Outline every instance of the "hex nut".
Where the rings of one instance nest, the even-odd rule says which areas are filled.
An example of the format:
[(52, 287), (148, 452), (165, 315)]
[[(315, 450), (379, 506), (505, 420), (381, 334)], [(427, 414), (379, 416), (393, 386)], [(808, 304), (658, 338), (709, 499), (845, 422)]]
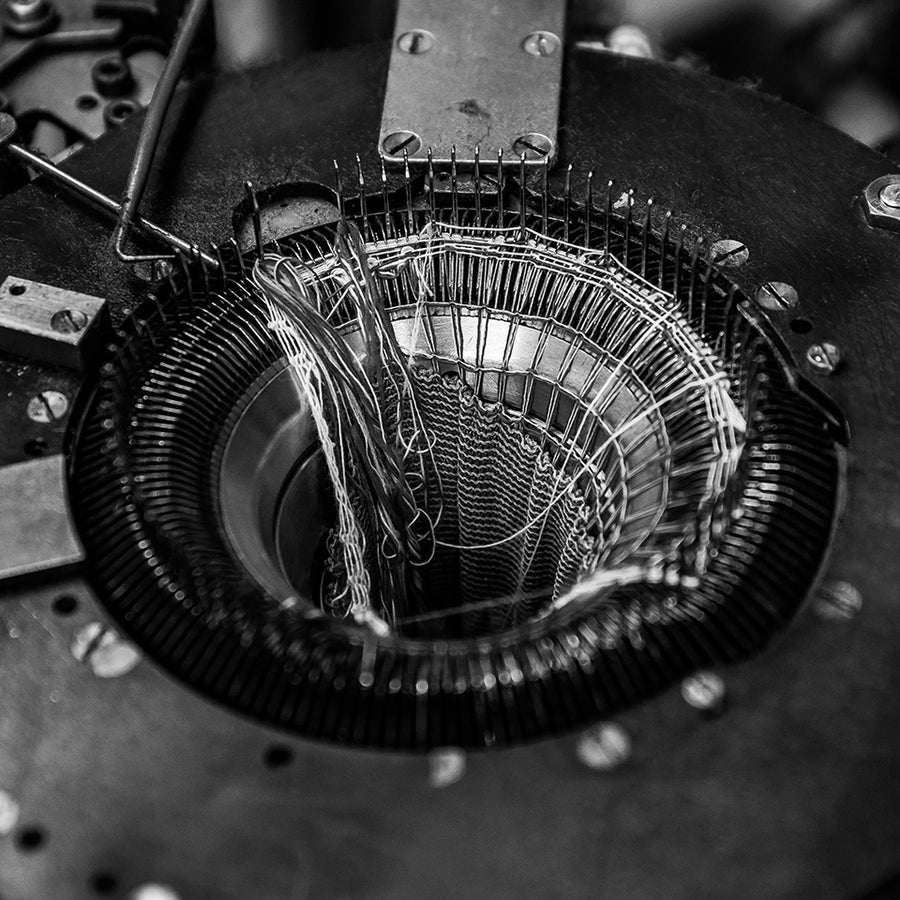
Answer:
[(890, 199), (891, 192), (884, 189), (900, 185), (900, 175), (893, 174), (880, 177), (871, 182), (866, 188), (863, 195), (863, 207), (868, 223), (873, 227), (900, 231), (900, 208), (886, 201)]

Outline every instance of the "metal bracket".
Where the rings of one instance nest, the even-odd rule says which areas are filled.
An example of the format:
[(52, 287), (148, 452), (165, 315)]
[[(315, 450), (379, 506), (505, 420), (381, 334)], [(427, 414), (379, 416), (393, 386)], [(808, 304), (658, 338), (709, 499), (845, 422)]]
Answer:
[(69, 515), (66, 483), (65, 458), (61, 455), (53, 455), (0, 468), (0, 583), (7, 579), (73, 566), (84, 560), (84, 552)]
[(430, 149), (436, 162), (449, 162), (454, 146), (458, 164), (473, 164), (475, 148), (479, 146), (482, 164), (498, 158), (498, 154), (511, 161), (539, 164), (556, 155), (562, 65), (565, 4), (559, 0), (517, 0), (512, 4), (496, 0), (399, 0), (379, 141), (380, 152), (389, 160), (425, 160)]
[(104, 334), (110, 326), (106, 300), (16, 277), (8, 277), (0, 286), (0, 351), (28, 357), (52, 364), (83, 370), (88, 364), (91, 353), (100, 348)]

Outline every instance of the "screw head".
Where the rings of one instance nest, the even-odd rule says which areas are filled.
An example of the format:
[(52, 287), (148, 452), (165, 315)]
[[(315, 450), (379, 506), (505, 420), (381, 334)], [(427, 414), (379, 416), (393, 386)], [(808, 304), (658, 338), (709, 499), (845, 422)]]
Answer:
[(848, 582), (839, 580), (835, 580), (824, 583), (815, 596), (813, 603), (813, 609), (821, 618), (831, 621), (847, 621), (855, 617), (861, 610), (863, 601), (861, 593), (855, 586)]
[(813, 344), (807, 349), (806, 356), (807, 362), (815, 373), (822, 375), (832, 375), (840, 365), (842, 358), (841, 352), (837, 345), (829, 341), (822, 341)]
[(48, 424), (62, 419), (68, 410), (69, 402), (67, 396), (58, 391), (47, 390), (31, 398), (26, 406), (26, 413), (32, 421), (43, 424)]
[(789, 284), (775, 281), (769, 281), (762, 285), (756, 293), (756, 300), (765, 309), (778, 312), (786, 311), (795, 307), (799, 301), (799, 297), (795, 288)]
[(708, 714), (717, 714), (723, 711), (726, 693), (725, 683), (719, 675), (709, 672), (698, 672), (681, 683), (681, 694), (686, 703), (695, 709)]
[(607, 771), (622, 765), (631, 756), (631, 740), (626, 730), (619, 724), (612, 722), (602, 722), (584, 731), (577, 740), (575, 749), (578, 759), (588, 768), (598, 771)]
[(429, 782), (432, 787), (437, 788), (447, 787), (461, 780), (466, 770), (466, 755), (463, 750), (451, 747), (435, 749), (428, 754), (428, 762)]
[(413, 55), (418, 55), (426, 53), (432, 48), (435, 42), (435, 36), (429, 31), (422, 29), (413, 29), (400, 35), (397, 40), (397, 47), (403, 52)]
[(556, 53), (560, 46), (560, 38), (555, 34), (548, 31), (535, 31), (526, 36), (522, 43), (522, 49), (530, 55), (537, 57), (548, 57)]
[(723, 239), (713, 243), (710, 249), (711, 258), (714, 263), (723, 268), (737, 268), (746, 262), (749, 256), (749, 250), (743, 242), (735, 240)]
[(411, 156), (421, 148), (421, 141), (418, 135), (410, 131), (401, 130), (390, 134), (385, 137), (382, 142), (382, 148), (384, 153), (389, 156), (402, 158), (405, 150), (407, 155)]
[(85, 329), (89, 320), (87, 315), (82, 311), (76, 308), (67, 308), (53, 313), (50, 320), (51, 327), (55, 332), (64, 334), (77, 333)]
[(526, 160), (536, 160), (543, 159), (550, 155), (553, 149), (553, 143), (549, 137), (540, 133), (528, 133), (519, 136), (513, 141), (512, 148), (518, 157), (525, 155)]
[(865, 189), (863, 196), (863, 207), (868, 223), (873, 227), (884, 228), (900, 232), (900, 174), (893, 174), (880, 177), (871, 182)]
[(116, 678), (130, 672), (140, 660), (140, 654), (135, 648), (123, 640), (118, 634), (99, 622), (94, 621), (84, 626), (76, 633), (71, 648), (72, 655), (78, 660), (89, 665), (94, 674), (100, 678)]

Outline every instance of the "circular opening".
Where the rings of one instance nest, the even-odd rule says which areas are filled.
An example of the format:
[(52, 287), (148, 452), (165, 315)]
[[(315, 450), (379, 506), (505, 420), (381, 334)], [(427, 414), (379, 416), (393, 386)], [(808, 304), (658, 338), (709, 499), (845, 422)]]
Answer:
[(71, 595), (62, 595), (55, 598), (52, 603), (52, 608), (54, 613), (59, 616), (67, 616), (73, 614), (77, 609), (79, 604), (77, 598)]
[(17, 845), (21, 850), (30, 852), (38, 849), (44, 844), (46, 837), (45, 833), (40, 827), (29, 827), (21, 830), (18, 834), (16, 840)]
[(121, 61), (114, 59), (109, 59), (101, 62), (97, 70), (103, 75), (107, 77), (115, 77), (124, 73), (124, 66)]
[(109, 895), (115, 892), (118, 887), (118, 879), (112, 874), (105, 872), (98, 872), (91, 876), (89, 884), (92, 891), (99, 895)]
[(26, 292), (26, 286), (21, 284), (14, 284), (8, 289), (12, 295), (20, 296)]
[(47, 441), (42, 438), (35, 438), (27, 441), (23, 446), (23, 450), (26, 455), (30, 457), (40, 457), (45, 455), (49, 449)]
[(120, 100), (110, 104), (110, 114), (114, 119), (123, 120), (135, 112), (136, 106), (132, 101), (124, 100)]
[(292, 749), (284, 745), (272, 745), (266, 749), (263, 759), (266, 766), (273, 769), (286, 767), (293, 761), (294, 755)]
[[(369, 217), (365, 255), (352, 264), (336, 249), (344, 227), (322, 226), (280, 243), (282, 287), (317, 279), (299, 309), (322, 315), (330, 343), (308, 342), (323, 372), (339, 373), (395, 340), (404, 363), (372, 370), (390, 373), (342, 423), (341, 453), (369, 452), (376, 421), (404, 479), (373, 477), (333, 477), (337, 456), (326, 449), (311, 369), (289, 364), (292, 320), (279, 316), (279, 292), (262, 293), (233, 265), (233, 281), (210, 287), (208, 306), (190, 307), (191, 292), (176, 291), (126, 324), (118, 341), (138, 346), (112, 357), (76, 445), (72, 505), (96, 573), (97, 593), (134, 639), (176, 674), (223, 702), (294, 731), (353, 743), (412, 748), (510, 743), (604, 717), (701, 667), (718, 665), (759, 648), (798, 608), (827, 547), (839, 475), (833, 443), (821, 415), (795, 383), (747, 304), (734, 302), (735, 288), (716, 275), (695, 285), (690, 253), (652, 241), (611, 212), (609, 251), (586, 244), (577, 220), (540, 234), (536, 215), (523, 242), (517, 212), (486, 229), (473, 207), (431, 223), (426, 209)], [(180, 638), (163, 645), (121, 601), (124, 570)], [(398, 495), (402, 520), (403, 552), (389, 542), (381, 513)], [(214, 640), (218, 656), (236, 661), (226, 680), (195, 665)], [(813, 481), (792, 462), (795, 451), (834, 488), (803, 504)], [(713, 618), (739, 644), (689, 635)], [(373, 343), (365, 310), (377, 308), (381, 339)], [(773, 499), (765, 509), (745, 499), (753, 490)], [(127, 537), (112, 547), (106, 537), (115, 526)], [(178, 428), (165, 397), (179, 397)], [(379, 506), (378, 484), (398, 490)], [(354, 265), (377, 276), (353, 282)], [(789, 560), (780, 550), (799, 533)]]
[(812, 322), (804, 318), (793, 318), (790, 323), (790, 327), (793, 332), (797, 334), (807, 334), (812, 330), (813, 326)]
[(77, 108), (83, 111), (89, 111), (95, 109), (99, 104), (99, 100), (94, 94), (81, 94), (76, 99), (76, 104)]

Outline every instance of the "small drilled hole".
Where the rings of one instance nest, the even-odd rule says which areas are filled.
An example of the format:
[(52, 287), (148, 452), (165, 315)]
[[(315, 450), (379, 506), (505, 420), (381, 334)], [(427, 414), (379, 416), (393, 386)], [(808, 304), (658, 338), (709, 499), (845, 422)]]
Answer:
[(76, 100), (76, 105), (78, 109), (85, 111), (91, 110), (97, 107), (99, 102), (97, 98), (91, 94), (81, 94)]
[(270, 768), (281, 768), (290, 764), (293, 760), (294, 755), (292, 750), (288, 747), (283, 745), (272, 745), (265, 750), (264, 759), (265, 765)]
[(70, 615), (75, 612), (78, 607), (78, 600), (74, 596), (68, 595), (62, 595), (55, 598), (52, 604), (53, 611), (56, 615), (63, 616)]
[(17, 296), (24, 294), (26, 290), (26, 286), (21, 284), (13, 284), (9, 289), (10, 294)]
[(796, 318), (790, 321), (790, 327), (793, 332), (799, 334), (805, 334), (812, 330), (813, 325), (809, 320), (802, 318)]
[(35, 827), (29, 827), (21, 830), (17, 836), (16, 841), (19, 848), (26, 851), (36, 851), (45, 841), (45, 833), (41, 828)]
[(26, 455), (30, 457), (37, 457), (44, 456), (47, 452), (48, 446), (47, 441), (42, 438), (36, 438), (28, 441), (24, 444), (23, 449)]
[(99, 872), (92, 875), (90, 881), (90, 887), (96, 893), (102, 895), (109, 895), (116, 891), (118, 884), (116, 877), (109, 873), (105, 872)]

